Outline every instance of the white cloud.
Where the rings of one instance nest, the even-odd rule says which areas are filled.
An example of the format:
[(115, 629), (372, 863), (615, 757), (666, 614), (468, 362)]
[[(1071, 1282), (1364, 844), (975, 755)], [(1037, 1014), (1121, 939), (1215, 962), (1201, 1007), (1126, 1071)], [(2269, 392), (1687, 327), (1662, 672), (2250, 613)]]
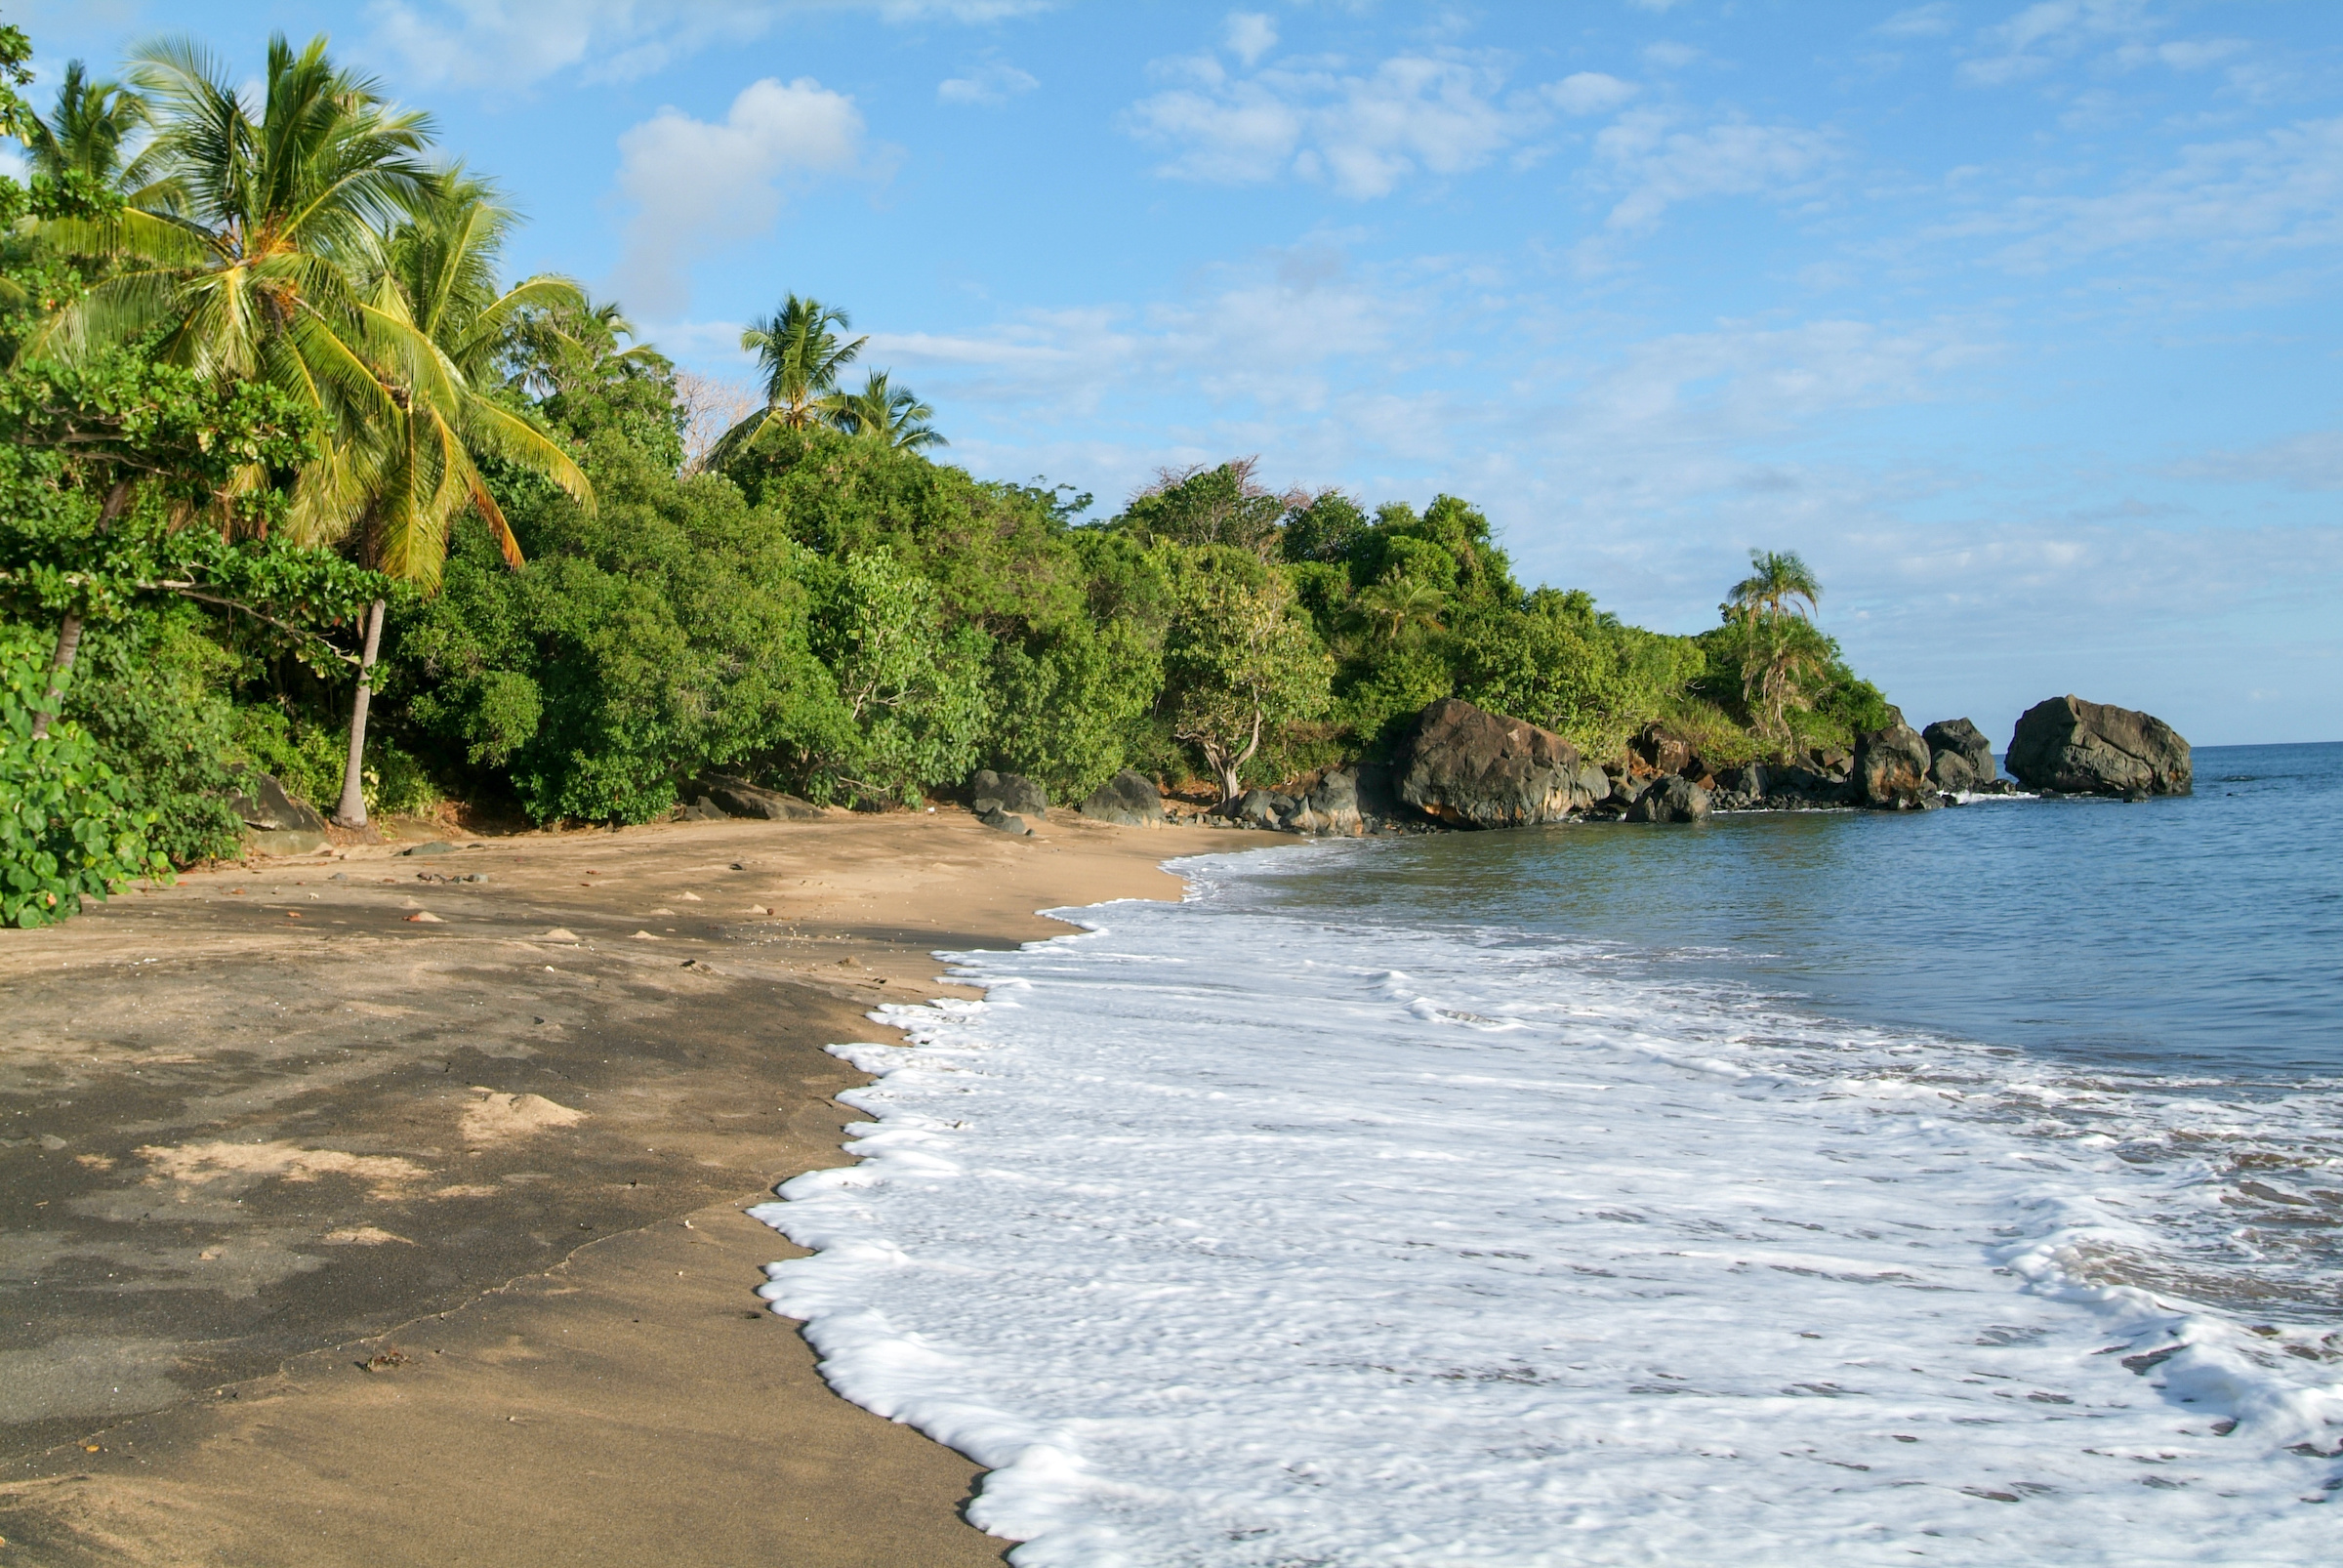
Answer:
[(1897, 13), (1875, 26), (1873, 31), (1885, 36), (1910, 38), (1941, 36), (1952, 31), (1955, 18), (1955, 8), (1943, 0), (1925, 4)]
[(988, 61), (974, 67), (965, 76), (947, 79), (938, 85), (937, 100), (944, 103), (966, 106), (997, 106), (1007, 103), (1011, 97), (1034, 90), (1041, 84), (1029, 73), (1005, 62)]
[(1807, 181), (1837, 156), (1836, 141), (1828, 133), (1802, 127), (1728, 121), (1686, 128), (1672, 110), (1651, 109), (1628, 111), (1596, 135), (1593, 153), (1609, 184), (1627, 187), (1605, 221), (1614, 233), (1638, 233), (1652, 229), (1670, 205), (1706, 196), (1776, 193)]
[[(1383, 196), (1414, 173), (1456, 175), (1479, 168), (1549, 119), (1539, 94), (1504, 95), (1502, 74), (1494, 67), (1448, 55), (1404, 55), (1383, 61), (1371, 70), (1275, 68), (1233, 78), (1208, 56), (1156, 62), (1154, 72), (1184, 84), (1140, 101), (1123, 118), (1130, 134), (1173, 149), (1156, 172), (1169, 177), (1221, 183), (1257, 183), (1288, 174), (1327, 182), (1354, 200)], [(1599, 98), (1612, 78), (1573, 79), (1580, 99)]]
[(786, 186), (815, 177), (855, 172), (862, 164), (864, 122), (852, 100), (804, 77), (787, 84), (767, 77), (740, 91), (721, 123), (701, 122), (668, 106), (619, 138), (618, 194), (635, 206), (615, 284), (630, 306), (651, 319), (672, 316), (688, 301), (690, 263), (713, 248), (761, 234), (778, 217)]
[(1271, 17), (1258, 13), (1233, 13), (1227, 19), (1224, 37), (1226, 48), (1250, 69), (1276, 45), (1279, 36)]
[(1573, 115), (1586, 115), (1607, 112), (1623, 104), (1638, 93), (1638, 85), (1599, 72), (1583, 71), (1575, 73), (1541, 89), (1541, 95), (1564, 112)]
[(2228, 261), (2343, 244), (2343, 118), (2296, 123), (2256, 137), (2186, 146), (2173, 164), (2103, 195), (2021, 198), (2003, 209), (1936, 231), (1943, 236), (2011, 237), (1994, 259), (2014, 270), (2038, 270), (2104, 253), (2127, 250), (2187, 250)]
[(2236, 451), (2216, 452), (2172, 467), (2175, 477), (2259, 484), (2277, 484), (2292, 490), (2320, 492), (2343, 490), (2343, 431), (2327, 430), (2302, 433)]
[(1961, 77), (1975, 85), (2002, 85), (2047, 72), (2059, 62), (2112, 44), (2137, 46), (2162, 24), (2148, 13), (2146, 0), (2040, 0), (1978, 35), (1988, 52), (1963, 63)]
[(376, 24), (370, 48), (399, 57), (419, 85), (452, 84), (518, 89), (574, 67), (588, 80), (629, 80), (654, 73), (719, 43), (742, 43), (761, 36), (793, 15), (824, 11), (864, 11), (895, 23), (937, 20), (980, 23), (1049, 9), (1056, 0), (374, 0), (368, 9)]

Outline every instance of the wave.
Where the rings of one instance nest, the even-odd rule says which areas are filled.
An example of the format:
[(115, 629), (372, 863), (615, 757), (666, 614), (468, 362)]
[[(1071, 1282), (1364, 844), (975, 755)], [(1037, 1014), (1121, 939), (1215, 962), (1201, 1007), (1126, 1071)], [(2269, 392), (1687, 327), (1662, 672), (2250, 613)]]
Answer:
[(1230, 896), (1257, 872), (1217, 855), (1194, 861), (1186, 905), (1113, 904), (1075, 914), (1086, 933), (956, 962), (986, 999), (883, 1010), (912, 1044), (836, 1047), (879, 1081), (844, 1097), (877, 1119), (858, 1128), (855, 1166), (800, 1176), (753, 1213), (814, 1254), (771, 1267), (765, 1298), (804, 1328), (841, 1393), (966, 1452), (990, 1471), (968, 1512), (1024, 1565), (1396, 1563), (1870, 1562), (1914, 1550), (1937, 1562), (2310, 1561), (2327, 1550), (2343, 1469), (2343, 1355), (2330, 1239), (2343, 1182), (2333, 1090), (2076, 1074), (1987, 1046), (1834, 1022), (1731, 985), (1655, 980), (1625, 946), (1510, 932), (1292, 918)]

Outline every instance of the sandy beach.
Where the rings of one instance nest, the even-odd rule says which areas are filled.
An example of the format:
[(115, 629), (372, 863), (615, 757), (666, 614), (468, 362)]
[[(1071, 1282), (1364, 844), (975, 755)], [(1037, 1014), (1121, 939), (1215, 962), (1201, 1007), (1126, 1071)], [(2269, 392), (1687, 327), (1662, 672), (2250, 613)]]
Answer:
[(188, 875), (172, 887), (133, 889), (59, 928), (0, 934), (0, 986), (11, 1021), (0, 1044), (0, 1563), (483, 1564), (576, 1563), (933, 1565), (997, 1562), (1006, 1547), (958, 1516), (977, 1472), (965, 1458), (834, 1397), (801, 1339), (752, 1294), (790, 1244), (739, 1212), (802, 1170), (843, 1163), (840, 1093), (864, 1080), (821, 1048), (882, 1033), (865, 1015), (879, 1002), (946, 995), (933, 950), (1009, 945), (1064, 929), (1033, 911), (1125, 897), (1176, 898), (1167, 855), (1276, 840), (1245, 834), (1125, 830), (1055, 818), (1013, 840), (950, 807), (928, 814), (450, 839), (447, 852), (404, 855), (412, 841)]

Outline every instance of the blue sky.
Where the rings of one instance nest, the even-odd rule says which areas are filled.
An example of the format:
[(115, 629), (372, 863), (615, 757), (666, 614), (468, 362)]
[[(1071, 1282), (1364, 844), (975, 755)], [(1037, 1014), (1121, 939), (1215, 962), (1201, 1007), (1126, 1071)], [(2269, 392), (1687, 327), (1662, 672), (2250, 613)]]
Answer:
[(1913, 6), (1801, 0), (1562, 0), (1515, 5), (1259, 4), (1239, 8), (1073, 0), (377, 0), (355, 3), (78, 1), (0, 7), (31, 32), (45, 73), (161, 31), (192, 31), (249, 68), (268, 28), (316, 33), (440, 120), (445, 147), (502, 181), (531, 217), (514, 266), (566, 271), (621, 299), (651, 340), (705, 376), (745, 382), (737, 330), (790, 288), (850, 306), (868, 354), (934, 403), (954, 460), (984, 476), (1073, 482), (1111, 510), (1158, 467), (1258, 453), (1267, 479), (1421, 503), (1445, 489), (1488, 511), (1526, 579), (1587, 589), (1629, 620), (1699, 631), (1752, 547), (1800, 550), (1825, 580), (1824, 623), (1916, 722), (1967, 713), (2000, 742), (2023, 706), (2063, 691), (2153, 710), (2200, 744), (2343, 739), (2343, 409), (2336, 305), (2343, 269), (2343, 8), (2324, 0), (1952, 0)]

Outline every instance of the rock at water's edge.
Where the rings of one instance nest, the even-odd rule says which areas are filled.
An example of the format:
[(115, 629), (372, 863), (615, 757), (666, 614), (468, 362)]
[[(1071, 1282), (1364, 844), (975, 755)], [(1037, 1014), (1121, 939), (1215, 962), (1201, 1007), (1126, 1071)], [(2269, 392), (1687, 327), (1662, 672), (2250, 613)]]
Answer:
[(1921, 733), (1931, 755), (1929, 777), (1938, 789), (1950, 792), (1974, 792), (1990, 786), (1999, 775), (1987, 736), (1968, 719), (1963, 718), (1930, 723)]
[(1711, 791), (1682, 776), (1670, 774), (1655, 778), (1638, 796), (1626, 814), (1627, 820), (1654, 823), (1700, 821), (1708, 817), (1711, 809)]
[(1939, 804), (1936, 787), (1930, 780), (1931, 752), (1927, 743), (1907, 725), (1899, 723), (1860, 734), (1857, 742), (1853, 771), (1860, 804), (1877, 809), (1922, 809)]
[(2135, 795), (2187, 795), (2193, 792), (2193, 762), (2190, 744), (2163, 722), (2144, 713), (2083, 700), (2072, 695), (2040, 702), (2020, 717), (2005, 758), (2007, 770), (2029, 788), (2076, 794)]
[(1569, 812), (1594, 804), (1582, 782), (1583, 758), (1571, 745), (1553, 732), (1489, 713), (1461, 699), (1448, 698), (1428, 705), (1419, 715), (1403, 747), (1395, 785), (1400, 802), (1446, 825), (1476, 828), (1513, 827), (1562, 820)]
[(972, 775), (969, 785), (971, 809), (981, 816), (989, 810), (998, 810), (1039, 818), (1047, 818), (1048, 794), (1039, 782), (1020, 774), (996, 772), (990, 769), (980, 769)]
[(1102, 785), (1084, 801), (1079, 809), (1085, 817), (1125, 826), (1159, 826), (1166, 818), (1161, 795), (1152, 780), (1127, 767)]

